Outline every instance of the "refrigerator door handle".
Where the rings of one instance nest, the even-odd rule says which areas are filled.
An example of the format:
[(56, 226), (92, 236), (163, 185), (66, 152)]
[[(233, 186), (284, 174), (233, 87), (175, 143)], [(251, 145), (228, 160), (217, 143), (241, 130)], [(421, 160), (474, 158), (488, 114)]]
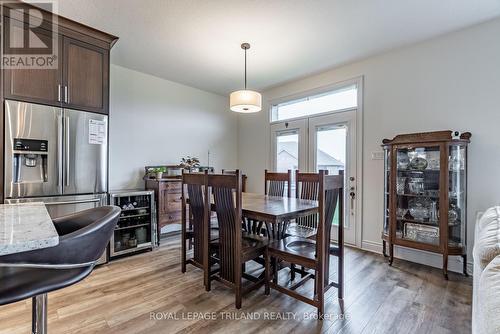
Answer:
[(55, 202), (46, 202), (45, 204), (46, 206), (59, 205), (67, 205), (85, 203), (94, 203), (101, 202), (101, 199), (99, 198), (94, 198), (96, 199), (80, 200), (71, 201)]
[(69, 90), (68, 86), (66, 84), (65, 89), (65, 103), (68, 104), (70, 103)]
[(64, 116), (65, 130), (65, 176), (64, 174), (65, 180), (65, 185), (68, 186), (70, 185), (70, 134), (69, 125), (70, 121), (68, 116)]
[(58, 174), (57, 181), (57, 186), (60, 186), (62, 184), (63, 170), (63, 120), (61, 115), (58, 115), (57, 118), (57, 176)]

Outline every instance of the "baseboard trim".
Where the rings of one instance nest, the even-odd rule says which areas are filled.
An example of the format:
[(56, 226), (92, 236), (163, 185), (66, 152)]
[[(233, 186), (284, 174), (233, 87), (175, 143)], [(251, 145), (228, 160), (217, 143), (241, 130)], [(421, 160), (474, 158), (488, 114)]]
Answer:
[[(395, 246), (394, 251), (394, 257), (398, 259), (409, 261), (438, 268), (442, 268), (442, 255), (426, 251), (407, 248), (405, 247)], [(383, 248), (382, 243), (368, 240), (363, 240), (361, 249), (382, 255)], [(450, 256), (448, 262), (448, 270), (453, 272), (462, 273), (463, 263), (463, 258), (459, 256)], [(473, 261), (467, 261), (467, 272), (470, 276), (473, 271)]]

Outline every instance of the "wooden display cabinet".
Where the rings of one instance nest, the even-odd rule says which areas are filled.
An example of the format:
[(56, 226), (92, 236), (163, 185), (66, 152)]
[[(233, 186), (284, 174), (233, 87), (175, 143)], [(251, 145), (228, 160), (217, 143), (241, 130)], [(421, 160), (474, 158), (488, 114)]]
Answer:
[[(384, 211), (382, 236), (384, 256), (388, 257), (391, 265), (394, 257), (394, 245), (443, 254), (443, 274), (447, 280), (448, 256), (461, 256), (463, 260), (463, 272), (466, 276), (467, 256), (466, 242), (467, 222), (466, 202), (467, 196), (467, 148), (471, 136), (470, 132), (460, 133), (449, 131), (397, 135), (392, 139), (383, 139), (384, 157)], [(389, 254), (385, 253), (388, 247)]]

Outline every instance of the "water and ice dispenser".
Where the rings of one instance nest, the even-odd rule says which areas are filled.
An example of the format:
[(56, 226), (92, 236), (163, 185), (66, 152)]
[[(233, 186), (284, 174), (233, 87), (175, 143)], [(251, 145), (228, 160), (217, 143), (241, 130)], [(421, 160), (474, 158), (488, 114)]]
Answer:
[(13, 177), (14, 183), (42, 183), (48, 181), (47, 165), (48, 151), (48, 141), (44, 140), (40, 140), (16, 138), (15, 137), (13, 145)]

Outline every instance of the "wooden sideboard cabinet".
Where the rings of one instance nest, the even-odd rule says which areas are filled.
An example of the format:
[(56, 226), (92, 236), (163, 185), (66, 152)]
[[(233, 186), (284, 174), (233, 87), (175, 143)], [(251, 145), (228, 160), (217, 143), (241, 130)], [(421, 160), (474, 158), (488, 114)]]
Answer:
[(158, 244), (159, 242), (162, 229), (163, 228), (168, 225), (181, 223), (181, 194), (182, 180), (179, 178), (165, 178), (161, 179), (145, 179), (145, 186), (147, 190), (154, 190), (157, 208), (157, 220), (158, 228), (157, 226)]

